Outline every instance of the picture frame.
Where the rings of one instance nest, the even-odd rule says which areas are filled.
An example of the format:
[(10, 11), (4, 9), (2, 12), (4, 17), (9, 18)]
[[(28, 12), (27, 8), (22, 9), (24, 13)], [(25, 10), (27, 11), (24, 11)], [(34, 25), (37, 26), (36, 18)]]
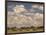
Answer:
[[(14, 3), (18, 3), (16, 4), (17, 6), (18, 4), (21, 5), (23, 8), (24, 6), (21, 5), (22, 3), (23, 5), (25, 4), (25, 8), (26, 8), (26, 6), (28, 7), (28, 5), (26, 5), (26, 4), (29, 4), (30, 5), (30, 4), (36, 4), (37, 5), (37, 4), (40, 4), (41, 5), (42, 4), (43, 5), (43, 11), (42, 14), (43, 14), (43, 28), (42, 28), (42, 31), (38, 31), (38, 32), (31, 32), (29, 31), (29, 32), (17, 32), (17, 33), (14, 32), (14, 33), (13, 32), (9, 33), (9, 34), (23, 34), (23, 33), (41, 33), (44, 32), (45, 29), (44, 28), (45, 28), (44, 25), (45, 25), (45, 3), (44, 2), (30, 2), (30, 1), (28, 2), (27, 1), (5, 1), (5, 33), (7, 33), (8, 34), (8, 30), (7, 29), (8, 27), (7, 27), (8, 26), (7, 23), (8, 23), (8, 19), (7, 18), (8, 18), (8, 3), (11, 2), (11, 7), (12, 7), (12, 2), (14, 6)], [(28, 27), (26, 28), (27, 29)], [(20, 3), (20, 4), (19, 3)], [(23, 3), (24, 3), (24, 4)], [(25, 4), (26, 3), (26, 4)], [(30, 7), (29, 7), (30, 8)], [(22, 10), (23, 11), (23, 10)], [(36, 12), (35, 12), (36, 13)], [(34, 27), (33, 28), (34, 28)], [(30, 29), (30, 28), (29, 28)], [(34, 30), (35, 30), (35, 29)]]

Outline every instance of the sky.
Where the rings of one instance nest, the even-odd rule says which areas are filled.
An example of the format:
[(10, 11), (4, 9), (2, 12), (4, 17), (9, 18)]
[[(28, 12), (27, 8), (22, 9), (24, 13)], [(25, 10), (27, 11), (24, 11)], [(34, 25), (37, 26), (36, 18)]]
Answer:
[(7, 6), (8, 10), (9, 11), (13, 11), (13, 8), (17, 5), (25, 5), (23, 6), (27, 9), (31, 9), (32, 8), (32, 4), (28, 3), (17, 3), (13, 2), (15, 3), (11, 2), (8, 2), (8, 8)]
[[(42, 10), (39, 9), (40, 7), (38, 8), (36, 4), (35, 8), (32, 9), (32, 4), (31, 3), (16, 3), (16, 2), (8, 2), (8, 9), (10, 9), (8, 11), (10, 10), (11, 12), (15, 6), (16, 7), (16, 5), (18, 5), (18, 7), (20, 6), (20, 8), (17, 8), (15, 10), (17, 10), (17, 11), (15, 11), (16, 13), (21, 13), (22, 12), (23, 8), (21, 9), (21, 5), (23, 5), (22, 7), (24, 6), (24, 9), (28, 10), (28, 9), (31, 10), (32, 9), (33, 15), (35, 15), (34, 13), (38, 13), (39, 14), (39, 13), (42, 13)], [(28, 13), (30, 13), (30, 16), (31, 16), (31, 13), (30, 13), (31, 11), (30, 12), (28, 11), (28, 13), (25, 14), (24, 15), (26, 15), (26, 16), (29, 15)], [(25, 11), (23, 11), (25, 13)], [(21, 11), (21, 12), (20, 11)], [(22, 14), (23, 15), (23, 14)], [(37, 15), (38, 16), (38, 15)], [(13, 24), (14, 25), (14, 24)], [(10, 25), (9, 26), (10, 26)]]
[(33, 13), (43, 13), (43, 6), (39, 7), (38, 8), (36, 4), (36, 6), (33, 5), (35, 8), (32, 8), (32, 4), (33, 3), (21, 3), (17, 2), (19, 3), (15, 2), (8, 2), (7, 7), (7, 11), (10, 12), (14, 12), (14, 7), (15, 9), (16, 5), (23, 5), (24, 6), (24, 10), (25, 9), (29, 12), (33, 11), (31, 12)]

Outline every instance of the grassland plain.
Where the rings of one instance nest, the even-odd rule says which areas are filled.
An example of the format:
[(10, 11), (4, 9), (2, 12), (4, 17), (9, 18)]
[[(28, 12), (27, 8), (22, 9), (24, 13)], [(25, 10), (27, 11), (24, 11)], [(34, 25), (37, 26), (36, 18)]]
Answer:
[(15, 27), (14, 28), (10, 28), (6, 29), (8, 30), (8, 33), (16, 33), (27, 32), (43, 32), (43, 27), (42, 26), (40, 27), (35, 27), (31, 26), (33, 27), (26, 27), (28, 28), (23, 27), (19, 29)]

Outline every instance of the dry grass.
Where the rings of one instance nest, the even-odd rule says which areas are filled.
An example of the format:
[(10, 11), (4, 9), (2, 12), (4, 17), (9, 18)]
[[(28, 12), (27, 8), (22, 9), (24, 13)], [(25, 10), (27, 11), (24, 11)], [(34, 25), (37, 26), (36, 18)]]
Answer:
[(26, 27), (28, 28), (23, 27), (19, 29), (17, 28), (10, 28), (7, 30), (9, 34), (10, 33), (16, 33), (27, 32), (43, 32), (43, 27), (36, 27), (38, 28), (34, 27), (30, 27), (32, 28)]

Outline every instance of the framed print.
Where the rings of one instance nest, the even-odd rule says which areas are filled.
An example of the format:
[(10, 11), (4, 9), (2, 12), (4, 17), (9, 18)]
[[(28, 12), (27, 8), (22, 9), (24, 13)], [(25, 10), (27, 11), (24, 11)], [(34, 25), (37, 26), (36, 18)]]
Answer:
[(6, 22), (7, 26), (6, 25), (7, 31), (7, 33), (16, 33), (14, 34), (21, 33), (35, 33), (44, 32), (44, 21), (45, 23), (44, 19), (45, 15), (44, 17), (45, 12), (44, 14), (45, 11), (43, 10), (45, 9), (44, 2), (32, 2), (20, 1), (7, 1), (6, 8), (6, 20), (7, 18)]

